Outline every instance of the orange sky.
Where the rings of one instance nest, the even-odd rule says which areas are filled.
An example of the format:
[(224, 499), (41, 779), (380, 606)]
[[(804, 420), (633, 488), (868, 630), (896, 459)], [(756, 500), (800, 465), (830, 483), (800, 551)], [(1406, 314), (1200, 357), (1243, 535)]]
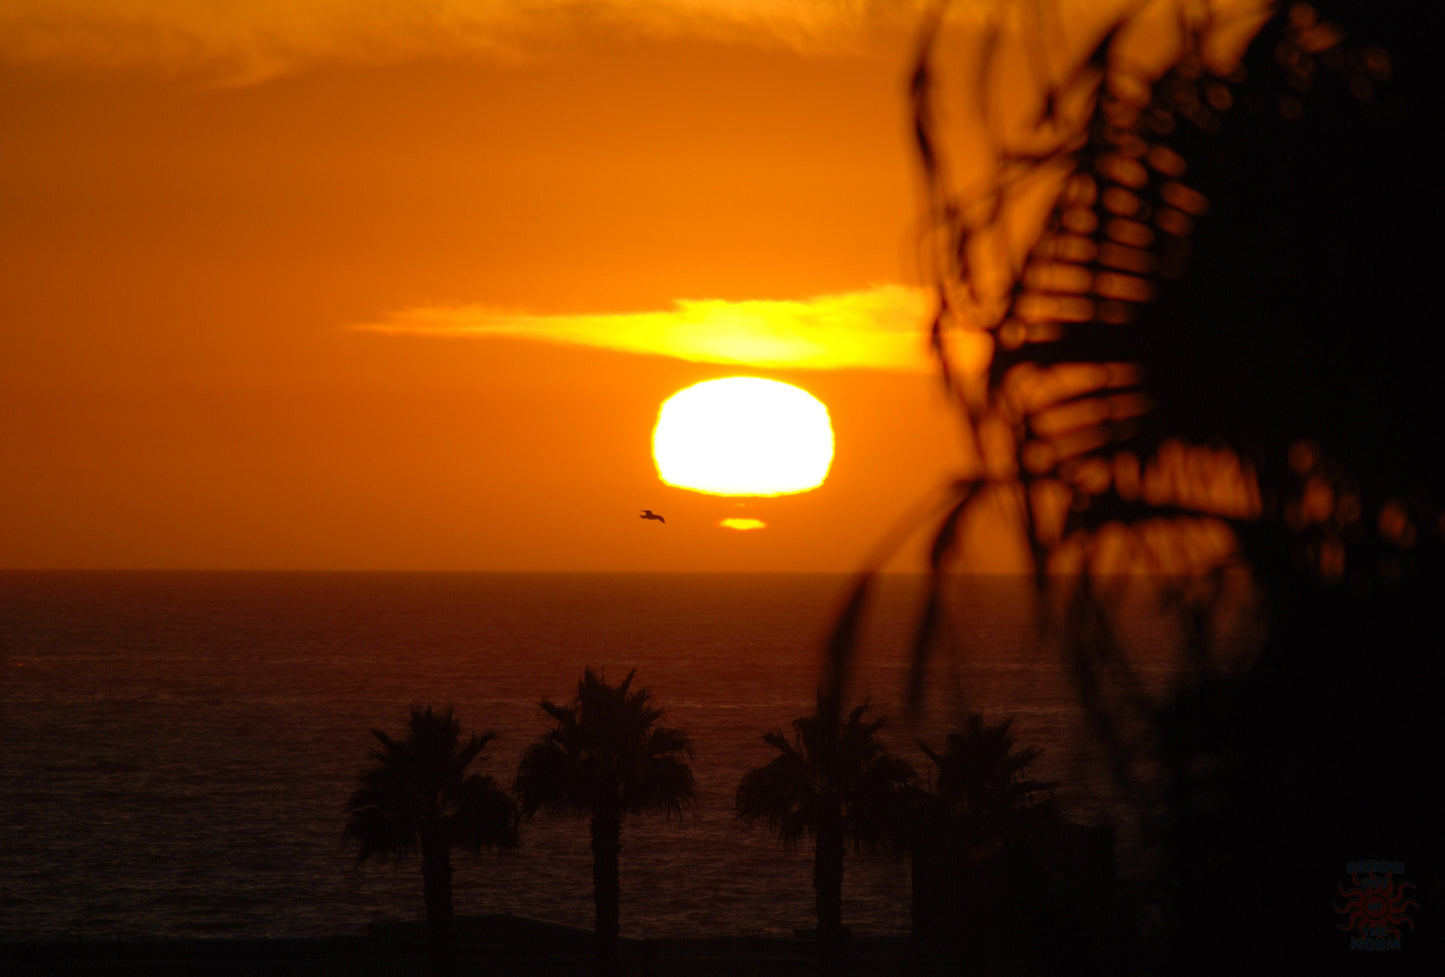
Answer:
[[(203, 0), (9, 0), (0, 22), (0, 567), (586, 570), (853, 570), (898, 514), (969, 463), (921, 347), (927, 309), (914, 246), (920, 208), (905, 86), (922, 5), (863, 0), (470, 0), (212, 4)], [(650, 457), (650, 433), (662, 401), (689, 383), (742, 373), (798, 383), (830, 407), (838, 448), (827, 483), (809, 494), (741, 502), (662, 486)], [(954, 115), (954, 164), (966, 167), (977, 128)], [(954, 5), (966, 39), (969, 24), (1010, 4), (975, 0)], [(1103, 23), (1100, 4), (1060, 0), (1060, 10)], [(1019, 55), (1002, 86), (1014, 98), (1029, 76)], [(717, 527), (721, 519), (762, 519), (767, 528), (744, 532)], [(644, 506), (666, 514), (666, 527), (636, 518)], [(991, 569), (1016, 567), (1011, 557), (984, 555)]]
[[(961, 464), (959, 441), (923, 361), (911, 235), (917, 209), (904, 94), (912, 18), (887, 19), (862, 5), (670, 3), (572, 5), (438, 4), (453, 19), (418, 20), (405, 4), (314, 3), (287, 14), (263, 3), (230, 5), (224, 22), (206, 4), (95, 2), (84, 12), (22, 0), (0, 15), (0, 256), (0, 567), (85, 567), (634, 570), (852, 570), (892, 518)], [(740, 503), (662, 486), (649, 458), (651, 426), (665, 397), (699, 379), (742, 373), (799, 383), (831, 408), (838, 450), (827, 484), (805, 495)], [(594, 317), (647, 313), (635, 350), (682, 308), (793, 310), (782, 328), (810, 329), (819, 308), (863, 346), (816, 369), (714, 363), (598, 348)], [(868, 334), (889, 335), (876, 370), (866, 370)], [(764, 519), (763, 531), (717, 529), (723, 517)], [(641, 506), (667, 514), (666, 527), (637, 519)]]

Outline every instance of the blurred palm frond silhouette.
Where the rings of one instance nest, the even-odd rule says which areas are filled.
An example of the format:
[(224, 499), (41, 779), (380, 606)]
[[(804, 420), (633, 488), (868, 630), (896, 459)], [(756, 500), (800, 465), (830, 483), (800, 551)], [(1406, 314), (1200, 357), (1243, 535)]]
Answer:
[[(1433, 389), (1439, 366), (1431, 309), (1432, 218), (1440, 216), (1432, 121), (1437, 112), (1389, 52), (1423, 43), (1407, 22), (1379, 21), (1391, 44), (1346, 44), (1345, 33), (1302, 3), (1274, 14), (1235, 64), (1213, 67), (1205, 56), (1212, 34), (1234, 25), (1180, 0), (1161, 0), (1132, 9), (1076, 64), (1046, 71), (1063, 79), (1045, 84), (1027, 152), (997, 144), (991, 180), (958, 191), (948, 184), (934, 110), (936, 18), (927, 24), (912, 89), (920, 161), (927, 179), (938, 312), (928, 327), (942, 377), (981, 455), (979, 472), (953, 482), (924, 511), (938, 514), (928, 555), (936, 576), (957, 568), (957, 541), (985, 498), (1005, 492), (1016, 503), (1031, 568), (1043, 590), (1060, 577), (1096, 590), (1110, 573), (1136, 569), (1206, 577), (1230, 565), (1252, 566), (1265, 577), (1286, 566), (1305, 582), (1365, 593), (1401, 578), (1419, 544), (1439, 542), (1442, 524), (1435, 498), (1445, 460), (1429, 441), (1444, 419)], [(1176, 10), (1180, 54), (1155, 78), (1117, 54), (1143, 7)], [(835, 636), (833, 662), (843, 675), (867, 585), (867, 573)], [(984, 370), (971, 373), (954, 362), (953, 339), (968, 332), (992, 349)], [(987, 90), (996, 35), (985, 33), (975, 84)], [(923, 661), (942, 611), (929, 602), (917, 641)], [(1020, 217), (1041, 189), (1053, 196), (1035, 227)]]
[[(930, 661), (950, 652), (946, 599), (952, 573), (969, 571), (964, 544), (971, 525), (1009, 509), (1035, 581), (1044, 631), (1058, 644), (1119, 785), (1161, 819), (1172, 879), (1161, 884), (1177, 964), (1193, 971), (1219, 963), (1210, 936), (1228, 902), (1308, 927), (1308, 887), (1297, 874), (1365, 854), (1349, 845), (1417, 844), (1426, 819), (1423, 787), (1398, 746), (1427, 735), (1425, 717), (1439, 707), (1426, 667), (1445, 631), (1445, 520), (1441, 508), (1445, 455), (1435, 446), (1445, 423), (1433, 268), (1440, 256), (1439, 99), (1432, 94), (1428, 50), (1438, 36), (1410, 4), (1346, 4), (1337, 22), (1304, 2), (1275, 8), (1256, 30), (1224, 5), (1163, 0), (1132, 5), (1079, 57), (1051, 64), (1043, 39), (1067, 29), (1062, 11), (1032, 24), (1038, 102), (998, 98), (1001, 27), (984, 27), (961, 74), (973, 92), (992, 156), (985, 181), (960, 188), (950, 182), (938, 48), (949, 27), (941, 14), (926, 23), (910, 90), (929, 211), (926, 259), (935, 279), (938, 309), (928, 328), (942, 379), (980, 456), (978, 470), (954, 481), (890, 539), (860, 576), (831, 638), (828, 683), (845, 686), (860, 616), (884, 553), (929, 519), (929, 584), (918, 620), (909, 693), (916, 709), (927, 691)], [(1122, 609), (1141, 572), (1182, 622), (1181, 683), (1164, 699), (1147, 694), (1116, 640)], [(1261, 648), (1246, 662), (1224, 653), (1215, 626), (1240, 576), (1256, 588), (1267, 622)], [(1152, 72), (1135, 56), (1140, 22), (1173, 22), (1174, 55)], [(1222, 872), (1277, 874), (1245, 899), (1216, 881)], [(1221, 57), (1219, 39), (1253, 33), (1240, 57)], [(1270, 944), (1270, 954), (1324, 951), (1293, 937)], [(980, 370), (958, 350), (982, 342), (991, 352)], [(1360, 727), (1365, 714), (1397, 720), (1389, 734)], [(1352, 784), (1369, 769), (1385, 778), (1374, 794)], [(1230, 952), (1266, 949), (1259, 933)]]

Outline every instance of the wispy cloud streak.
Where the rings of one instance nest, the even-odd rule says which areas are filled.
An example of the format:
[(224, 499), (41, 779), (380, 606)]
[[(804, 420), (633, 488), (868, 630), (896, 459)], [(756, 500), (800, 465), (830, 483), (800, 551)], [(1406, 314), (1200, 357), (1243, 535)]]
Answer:
[(513, 59), (545, 50), (552, 41), (599, 29), (662, 38), (686, 36), (814, 51), (845, 50), (863, 43), (883, 25), (911, 25), (917, 18), (917, 3), (882, 0), (432, 0), (300, 0), (294, 3), (255, 0), (8, 0), (0, 6), (0, 61), (98, 69), (140, 69), (203, 72), (236, 83), (254, 82), (328, 63), (388, 63), (441, 55), (478, 55)]
[(414, 308), (353, 328), (389, 334), (449, 337), (505, 337), (672, 357), (692, 361), (780, 368), (833, 369), (857, 368), (926, 373), (930, 368), (923, 331), (931, 299), (928, 291), (888, 284), (863, 291), (819, 296), (803, 300), (679, 300), (669, 310), (585, 315), (541, 315), (501, 311), (484, 306)]

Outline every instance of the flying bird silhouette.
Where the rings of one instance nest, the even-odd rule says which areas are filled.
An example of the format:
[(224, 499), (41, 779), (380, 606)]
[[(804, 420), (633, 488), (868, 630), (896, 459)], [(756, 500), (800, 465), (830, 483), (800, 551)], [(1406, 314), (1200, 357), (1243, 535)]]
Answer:
[(650, 509), (642, 509), (642, 514), (639, 518), (646, 520), (655, 520), (665, 524), (665, 518), (662, 516), (652, 512)]

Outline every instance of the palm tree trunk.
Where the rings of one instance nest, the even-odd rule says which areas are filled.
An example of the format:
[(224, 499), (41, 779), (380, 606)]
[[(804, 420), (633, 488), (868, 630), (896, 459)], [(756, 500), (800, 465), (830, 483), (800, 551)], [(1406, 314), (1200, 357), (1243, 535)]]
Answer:
[(814, 879), (818, 935), (818, 947), (820, 974), (830, 977), (839, 973), (842, 935), (842, 892), (844, 845), (841, 816), (819, 823), (816, 838)]
[(422, 868), (424, 880), (424, 896), (427, 918), (428, 935), (433, 951), (440, 952), (449, 949), (453, 935), (452, 870), (450, 862), (450, 847), (446, 842), (433, 838), (424, 838), (422, 845)]
[(595, 934), (598, 974), (602, 977), (616, 977), (620, 972), (619, 938), (620, 932), (620, 811), (600, 807), (594, 810), (591, 822), (595, 913)]

